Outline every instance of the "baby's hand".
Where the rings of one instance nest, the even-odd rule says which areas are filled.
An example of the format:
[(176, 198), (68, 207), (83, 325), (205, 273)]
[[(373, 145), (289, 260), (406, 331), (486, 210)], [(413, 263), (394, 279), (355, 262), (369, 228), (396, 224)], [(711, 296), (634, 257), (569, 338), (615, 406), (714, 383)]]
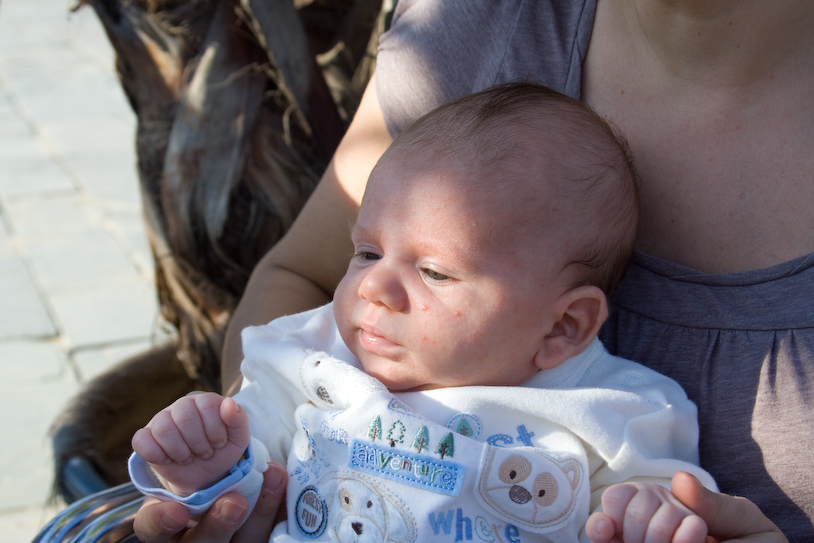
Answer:
[(667, 488), (654, 484), (636, 482), (613, 485), (604, 492), (601, 499), (603, 511), (592, 514), (586, 524), (586, 532), (593, 543), (692, 543), (704, 543), (707, 533), (707, 527), (704, 521), (675, 498)]
[(214, 393), (197, 393), (180, 399), (153, 417), (146, 427), (139, 430), (133, 436), (132, 445), (135, 452), (151, 465), (156, 472), (167, 480), (172, 491), (180, 495), (187, 495), (210, 486), (224, 477), (243, 455), (250, 441), (249, 419), (246, 413), (232, 398), (224, 398)]

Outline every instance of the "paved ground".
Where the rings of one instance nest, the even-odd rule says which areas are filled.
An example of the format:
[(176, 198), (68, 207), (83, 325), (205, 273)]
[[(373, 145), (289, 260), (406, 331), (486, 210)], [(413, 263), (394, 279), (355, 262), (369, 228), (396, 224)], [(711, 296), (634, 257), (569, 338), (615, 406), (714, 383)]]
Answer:
[(134, 119), (114, 74), (112, 49), (90, 7), (70, 15), (71, 0), (0, 0), (0, 397), (2, 440), (0, 451), (0, 539), (7, 543), (28, 542), (58, 506), (46, 507), (52, 475), (48, 428), (56, 413), (87, 379), (126, 356), (145, 349), (156, 338), (157, 312), (149, 253), (142, 226), (134, 154)]

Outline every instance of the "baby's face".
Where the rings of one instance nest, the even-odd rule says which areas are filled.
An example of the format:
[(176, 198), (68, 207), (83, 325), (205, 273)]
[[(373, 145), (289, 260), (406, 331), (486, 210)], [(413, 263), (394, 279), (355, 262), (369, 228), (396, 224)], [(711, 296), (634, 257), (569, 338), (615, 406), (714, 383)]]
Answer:
[(536, 373), (535, 357), (553, 323), (550, 309), (565, 287), (555, 280), (562, 263), (529, 261), (530, 243), (535, 243), (534, 254), (545, 251), (545, 241), (531, 238), (523, 243), (506, 231), (514, 226), (510, 208), (472, 189), (468, 173), (454, 170), (414, 171), (402, 162), (392, 160), (376, 169), (371, 177), (352, 237), (356, 252), (335, 294), (334, 309), (341, 336), (368, 373), (378, 378), (392, 391), (416, 390), (465, 385), (519, 385)]

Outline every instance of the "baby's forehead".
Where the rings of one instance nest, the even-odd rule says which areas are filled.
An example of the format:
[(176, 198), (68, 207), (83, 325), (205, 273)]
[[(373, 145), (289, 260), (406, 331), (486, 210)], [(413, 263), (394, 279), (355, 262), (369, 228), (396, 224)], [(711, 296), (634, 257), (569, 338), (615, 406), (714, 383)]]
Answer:
[(514, 252), (523, 251), (531, 258), (542, 247), (551, 248), (558, 245), (567, 221), (559, 215), (564, 206), (555, 187), (550, 183), (512, 177), (505, 179), (473, 184), (459, 184), (452, 188), (452, 196), (458, 205), (448, 207), (449, 212), (472, 225), (469, 234), (473, 243), (481, 247), (484, 251), (498, 255)]
[(527, 150), (537, 142), (529, 141), (519, 153), (503, 156), (496, 160), (484, 160), (469, 153), (421, 153), (414, 147), (403, 148), (387, 157), (377, 168), (378, 172), (371, 179), (369, 188), (378, 193), (378, 199), (418, 199), (438, 209), (448, 219), (456, 219), (472, 224), (471, 235), (504, 244), (518, 242), (529, 243), (546, 235), (554, 235), (550, 230), (550, 226), (570, 221), (568, 211), (573, 205), (572, 196), (560, 186), (564, 177), (561, 165), (551, 163), (548, 155)]

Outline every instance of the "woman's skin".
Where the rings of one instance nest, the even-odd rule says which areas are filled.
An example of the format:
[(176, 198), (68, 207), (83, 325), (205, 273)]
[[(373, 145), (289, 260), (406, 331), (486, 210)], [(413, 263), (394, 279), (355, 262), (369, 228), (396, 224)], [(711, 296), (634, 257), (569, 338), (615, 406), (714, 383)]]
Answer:
[[(768, 267), (814, 252), (814, 183), (810, 182), (814, 159), (814, 51), (814, 2), (799, 0), (599, 0), (591, 42), (583, 66), (583, 100), (617, 126), (627, 136), (640, 172), (642, 209), (637, 248), (645, 253), (708, 273), (734, 272)], [(349, 236), (370, 170), (391, 141), (371, 82), (357, 114), (318, 187), (288, 234), (263, 258), (254, 271), (228, 330), (222, 366), (223, 381), (232, 392), (239, 386), (241, 351), (239, 333), (246, 326), (264, 324), (277, 317), (309, 309), (328, 302), (353, 253)], [(712, 535), (721, 540), (786, 541), (776, 527), (749, 500), (708, 492), (686, 473), (673, 479), (672, 493), (706, 521)], [(154, 503), (144, 506), (137, 517), (137, 533), (145, 543), (162, 543), (181, 528), (161, 527), (160, 518), (170, 510), (179, 521), (185, 518), (174, 503)], [(232, 495), (223, 497), (202, 522), (218, 533), (185, 532), (183, 541), (226, 543), (237, 524), (225, 526), (215, 513), (221, 503), (246, 504), (242, 498)], [(280, 496), (263, 493), (258, 510), (275, 510)], [(255, 512), (246, 527), (257, 530), (272, 523), (255, 519)], [(243, 541), (243, 531), (231, 541)]]
[(285, 510), (285, 491), (287, 480), (287, 473), (284, 466), (272, 462), (265, 473), (261, 493), (255, 508), (242, 526), (243, 519), (247, 517), (248, 507), (246, 499), (238, 494), (227, 494), (218, 499), (206, 515), (193, 527), (187, 530), (189, 515), (184, 506), (176, 502), (164, 502), (150, 498), (146, 499), (134, 521), (134, 531), (144, 543), (166, 543), (170, 541), (176, 541), (188, 543), (254, 543), (268, 540), (272, 529), (276, 522), (278, 513)]

